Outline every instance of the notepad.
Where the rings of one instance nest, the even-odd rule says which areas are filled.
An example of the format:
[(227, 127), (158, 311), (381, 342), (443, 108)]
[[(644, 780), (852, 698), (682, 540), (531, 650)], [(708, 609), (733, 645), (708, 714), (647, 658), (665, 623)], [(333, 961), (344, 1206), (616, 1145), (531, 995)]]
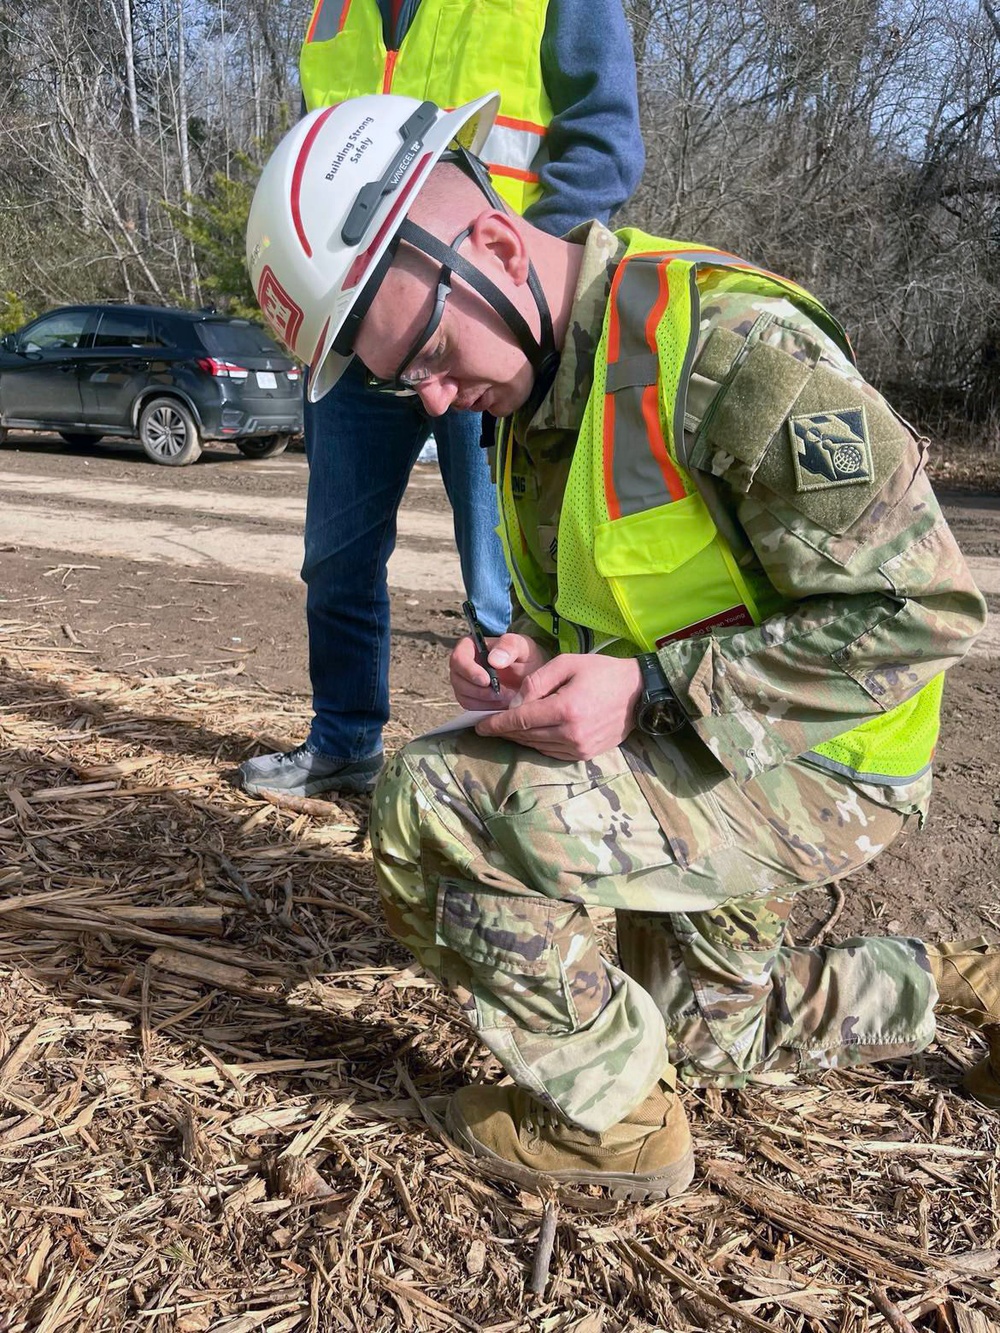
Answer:
[(440, 725), (424, 733), (422, 738), (433, 737), (447, 734), (464, 729), (473, 728), (479, 721), (496, 713), (508, 711), (504, 709), (492, 709), (490, 710), (474, 710), (466, 711), (446, 721)]

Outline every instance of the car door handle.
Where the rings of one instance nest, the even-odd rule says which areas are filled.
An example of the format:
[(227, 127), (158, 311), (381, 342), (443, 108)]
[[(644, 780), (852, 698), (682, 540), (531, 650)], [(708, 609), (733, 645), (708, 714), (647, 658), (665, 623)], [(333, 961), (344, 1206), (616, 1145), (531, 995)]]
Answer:
[(128, 360), (121, 363), (122, 369), (129, 373), (142, 371), (148, 369), (150, 365), (150, 361), (138, 360)]
[(69, 374), (70, 373), (75, 373), (78, 368), (76, 362), (64, 362), (59, 365), (59, 370), (63, 373)]

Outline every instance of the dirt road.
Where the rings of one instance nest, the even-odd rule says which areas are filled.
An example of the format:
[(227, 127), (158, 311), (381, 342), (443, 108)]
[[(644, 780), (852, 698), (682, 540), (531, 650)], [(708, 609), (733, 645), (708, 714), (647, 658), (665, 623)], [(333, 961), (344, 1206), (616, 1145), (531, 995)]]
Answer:
[[(307, 473), (303, 454), (294, 452), (255, 464), (224, 448), (208, 449), (197, 467), (176, 470), (148, 464), (137, 444), (72, 450), (52, 437), (16, 436), (1, 451), (0, 620), (30, 617), (52, 627), (52, 644), (114, 670), (172, 674), (244, 662), (244, 680), (279, 693), (308, 694), (303, 592), (298, 576)], [(841, 926), (847, 929), (877, 920), (884, 929), (937, 933), (1000, 929), (1000, 806), (1000, 728), (995, 700), (1000, 652), (999, 616), (972, 656), (951, 678), (944, 735), (938, 757), (938, 794), (928, 828), (919, 839), (908, 833), (868, 873), (855, 878)], [(395, 738), (420, 730), (446, 716), (451, 707), (445, 672), (446, 650), (462, 627), (458, 611), (461, 586), (448, 509), (435, 468), (417, 468), (400, 517), (399, 546), (390, 567), (394, 622), (392, 677)], [(1000, 496), (946, 495), (948, 515), (991, 603), (1000, 607)]]
[[(15, 436), (0, 453), (0, 488), (4, 514), (0, 530), (0, 596), (22, 609), (28, 605), (61, 629), (61, 642), (87, 651), (97, 663), (116, 669), (176, 672), (243, 660), (247, 678), (272, 690), (308, 693), (303, 588), (299, 580), (307, 471), (301, 451), (254, 463), (223, 447), (207, 449), (196, 468), (171, 469), (149, 464), (137, 445), (97, 446), (72, 451), (54, 437)], [(399, 520), (399, 546), (389, 566), (394, 599), (393, 698), (403, 729), (423, 727), (428, 706), (436, 717), (447, 712), (442, 655), (458, 629), (461, 582), (448, 507), (436, 468), (417, 467)]]

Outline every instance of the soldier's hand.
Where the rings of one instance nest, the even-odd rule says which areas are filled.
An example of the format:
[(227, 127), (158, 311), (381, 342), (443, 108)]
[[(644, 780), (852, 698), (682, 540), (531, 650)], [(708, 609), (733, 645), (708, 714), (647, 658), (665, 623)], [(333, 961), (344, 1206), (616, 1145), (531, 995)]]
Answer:
[(616, 658), (595, 654), (560, 654), (525, 677), (518, 693), (509, 701), (506, 711), (484, 719), (475, 727), (478, 734), (513, 740), (556, 759), (585, 760), (618, 746), (634, 727), (634, 713), (642, 688), (641, 672), (636, 658)]
[(485, 710), (506, 708), (519, 691), (525, 679), (548, 660), (547, 654), (536, 642), (522, 634), (506, 633), (498, 637), (486, 637), (489, 648), (488, 660), (496, 672), (501, 685), (500, 695), (493, 692), (487, 671), (477, 662), (475, 642), (470, 635), (459, 640), (452, 652), (449, 665), (450, 680), (456, 699), (463, 708), (469, 710)]

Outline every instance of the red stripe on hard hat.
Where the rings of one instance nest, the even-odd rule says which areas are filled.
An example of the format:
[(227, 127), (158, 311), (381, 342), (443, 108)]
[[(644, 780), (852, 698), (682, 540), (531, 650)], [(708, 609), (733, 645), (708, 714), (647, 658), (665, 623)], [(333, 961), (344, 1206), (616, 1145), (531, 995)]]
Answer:
[(313, 253), (305, 232), (302, 220), (300, 202), (301, 187), (306, 161), (316, 138), (326, 120), (339, 103), (326, 109), (317, 119), (305, 137), (293, 170), (290, 203), (295, 230), (306, 256), (311, 258)]
[(370, 264), (374, 254), (402, 208), (415, 184), (420, 178), (424, 167), (431, 155), (427, 153), (422, 157), (406, 183), (400, 191), (398, 197), (383, 222), (375, 238), (365, 250), (356, 256), (343, 282), (343, 291), (357, 286)]

